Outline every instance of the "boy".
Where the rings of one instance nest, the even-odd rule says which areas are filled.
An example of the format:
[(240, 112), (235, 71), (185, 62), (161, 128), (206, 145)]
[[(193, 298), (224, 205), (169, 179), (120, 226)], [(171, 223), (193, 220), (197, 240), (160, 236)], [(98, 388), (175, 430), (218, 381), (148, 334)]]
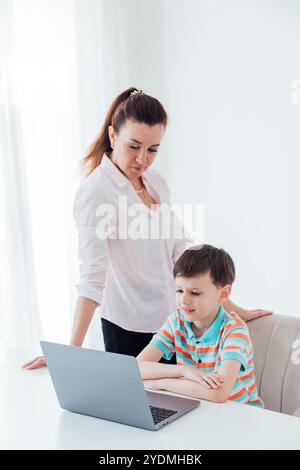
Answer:
[[(227, 399), (263, 407), (263, 402), (258, 395), (254, 372), (253, 349), (246, 323), (235, 312), (227, 313), (220, 304), (229, 297), (235, 277), (235, 268), (232, 259), (224, 250), (208, 245), (187, 249), (177, 261), (174, 267), (174, 275), (176, 282), (177, 310), (169, 316), (161, 328), (153, 337), (149, 344), (137, 357), (142, 377), (146, 388), (169, 391), (217, 402), (225, 402)], [(176, 353), (177, 365), (158, 363), (162, 356), (169, 360)]]

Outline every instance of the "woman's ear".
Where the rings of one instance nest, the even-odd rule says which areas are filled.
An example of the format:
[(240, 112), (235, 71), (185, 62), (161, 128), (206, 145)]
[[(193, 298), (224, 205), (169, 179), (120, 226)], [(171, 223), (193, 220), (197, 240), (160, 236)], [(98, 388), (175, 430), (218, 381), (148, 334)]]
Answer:
[(114, 129), (112, 125), (111, 124), (108, 128), (108, 131), (110, 143), (112, 148), (113, 148), (115, 137)]

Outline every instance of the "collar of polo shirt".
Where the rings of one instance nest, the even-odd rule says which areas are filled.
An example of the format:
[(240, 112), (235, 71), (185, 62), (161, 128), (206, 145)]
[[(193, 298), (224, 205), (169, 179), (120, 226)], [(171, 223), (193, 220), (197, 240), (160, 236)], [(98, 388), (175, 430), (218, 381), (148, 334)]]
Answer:
[(189, 339), (194, 340), (198, 338), (198, 341), (202, 343), (211, 344), (215, 344), (217, 340), (219, 333), (220, 330), (224, 320), (226, 313), (222, 305), (220, 305), (217, 315), (214, 321), (210, 327), (208, 329), (201, 337), (197, 337), (191, 327), (192, 322), (185, 321), (185, 325), (187, 330), (187, 334)]

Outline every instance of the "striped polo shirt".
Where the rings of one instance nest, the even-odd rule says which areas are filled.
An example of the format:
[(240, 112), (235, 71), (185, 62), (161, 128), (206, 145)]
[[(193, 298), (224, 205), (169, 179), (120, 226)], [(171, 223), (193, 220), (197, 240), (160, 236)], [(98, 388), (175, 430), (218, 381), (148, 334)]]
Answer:
[(192, 365), (206, 373), (217, 372), (223, 360), (231, 359), (239, 361), (241, 364), (240, 371), (231, 393), (229, 400), (232, 400), (253, 405), (264, 407), (264, 403), (258, 395), (256, 381), (254, 373), (253, 352), (253, 348), (246, 323), (234, 312), (227, 313), (221, 305), (220, 306), (217, 315), (213, 323), (201, 337), (196, 336), (191, 327), (192, 322), (186, 321), (183, 313), (179, 309), (169, 316), (161, 328), (152, 338), (151, 343), (163, 351), (163, 357), (168, 360), (176, 353), (177, 364), (183, 364)]

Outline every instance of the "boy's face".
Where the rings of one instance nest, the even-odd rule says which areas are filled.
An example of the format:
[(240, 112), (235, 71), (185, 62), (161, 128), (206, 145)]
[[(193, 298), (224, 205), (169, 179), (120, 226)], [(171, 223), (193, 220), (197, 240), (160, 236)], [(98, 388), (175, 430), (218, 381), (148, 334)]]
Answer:
[(201, 321), (211, 317), (215, 314), (217, 314), (220, 304), (229, 297), (231, 289), (230, 284), (223, 287), (217, 287), (213, 282), (209, 272), (198, 275), (192, 277), (176, 276), (176, 289), (177, 305), (178, 307), (184, 315), (187, 321)]

